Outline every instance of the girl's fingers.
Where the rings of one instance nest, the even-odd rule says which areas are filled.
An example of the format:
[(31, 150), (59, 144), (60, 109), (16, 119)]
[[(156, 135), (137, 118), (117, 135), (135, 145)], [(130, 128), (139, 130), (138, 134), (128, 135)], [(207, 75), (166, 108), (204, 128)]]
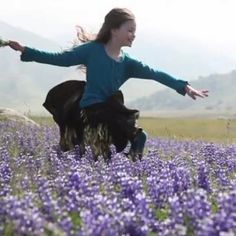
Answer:
[(203, 95), (207, 97), (209, 92), (208, 90), (203, 90), (202, 93), (205, 94)]
[(196, 97), (202, 97), (200, 98), (208, 97), (208, 92), (210, 91), (206, 90), (200, 90), (200, 91), (193, 89), (191, 89), (187, 91), (187, 93), (192, 99), (196, 100)]

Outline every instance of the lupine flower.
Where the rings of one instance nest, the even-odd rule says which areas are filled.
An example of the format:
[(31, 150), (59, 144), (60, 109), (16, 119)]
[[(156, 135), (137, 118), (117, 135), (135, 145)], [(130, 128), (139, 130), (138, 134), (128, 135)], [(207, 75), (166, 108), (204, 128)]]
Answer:
[(141, 161), (132, 162), (122, 153), (116, 153), (113, 149), (111, 161), (107, 165), (100, 156), (95, 164), (89, 146), (85, 154), (81, 157), (77, 148), (68, 152), (62, 152), (58, 146), (59, 138), (59, 130), (55, 125), (41, 127), (20, 125), (16, 122), (0, 120), (0, 234), (41, 236), (49, 234), (54, 235), (83, 236), (96, 235), (113, 236), (128, 235), (156, 235), (165, 236), (174, 235), (219, 236), (236, 235), (236, 193), (236, 145), (223, 145), (198, 141), (181, 141), (172, 139), (156, 138), (147, 140), (147, 152)]

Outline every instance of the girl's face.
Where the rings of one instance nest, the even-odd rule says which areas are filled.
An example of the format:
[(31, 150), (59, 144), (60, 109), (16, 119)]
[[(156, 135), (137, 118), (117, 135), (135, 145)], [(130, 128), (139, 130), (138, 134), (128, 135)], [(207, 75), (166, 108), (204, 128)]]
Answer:
[(125, 22), (117, 29), (113, 29), (112, 31), (112, 35), (113, 39), (115, 39), (117, 43), (118, 43), (120, 47), (126, 46), (131, 47), (132, 45), (133, 40), (135, 39), (136, 25), (135, 21), (133, 20), (129, 20)]

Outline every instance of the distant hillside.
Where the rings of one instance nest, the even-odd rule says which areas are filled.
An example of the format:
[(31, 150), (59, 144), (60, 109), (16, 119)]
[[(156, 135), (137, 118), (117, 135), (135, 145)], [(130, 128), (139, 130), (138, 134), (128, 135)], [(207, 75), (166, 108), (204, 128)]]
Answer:
[[(44, 111), (42, 104), (49, 89), (60, 82), (69, 79), (79, 79), (79, 75), (75, 67), (71, 68), (59, 67), (34, 63), (25, 63), (20, 61), (20, 53), (14, 51), (9, 48), (0, 48), (0, 98), (0, 107), (8, 107), (27, 112), (29, 111), (34, 113)], [(0, 21), (1, 37), (7, 39), (16, 40), (25, 45), (31, 46), (41, 50), (58, 51), (63, 50), (56, 43), (32, 33), (9, 25)]]
[[(169, 34), (151, 35), (144, 34), (138, 34), (134, 42), (133, 47), (127, 49), (128, 53), (136, 58), (141, 60), (145, 63), (160, 71), (166, 72), (174, 77), (190, 81), (196, 80), (201, 76), (207, 77), (212, 74), (219, 73), (217, 74), (227, 73), (235, 69), (236, 54), (234, 56), (220, 47), (216, 51), (210, 46), (212, 45), (203, 44), (199, 41), (190, 39), (187, 35), (183, 36), (173, 35)], [(165, 88), (155, 81), (135, 79), (131, 79), (122, 87), (125, 94), (126, 101), (135, 100), (142, 97), (150, 95)]]
[(207, 77), (201, 77), (197, 80), (190, 82), (193, 87), (200, 89), (210, 89), (210, 97), (203, 99), (200, 98), (195, 101), (189, 97), (180, 95), (173, 90), (168, 88), (161, 91), (157, 92), (150, 96), (144, 97), (134, 101), (128, 104), (128, 106), (137, 108), (143, 111), (170, 111), (174, 110), (185, 111), (194, 111), (198, 110), (203, 111), (236, 111), (235, 103), (236, 99), (235, 85), (236, 79), (236, 71), (232, 71), (231, 73), (227, 74), (214, 74)]

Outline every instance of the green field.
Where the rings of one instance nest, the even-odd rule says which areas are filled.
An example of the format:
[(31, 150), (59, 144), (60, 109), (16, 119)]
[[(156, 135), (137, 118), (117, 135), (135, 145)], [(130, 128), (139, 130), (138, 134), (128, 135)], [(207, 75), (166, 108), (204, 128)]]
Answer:
[[(155, 118), (141, 117), (138, 121), (138, 125), (140, 126), (148, 133), (149, 137), (162, 137), (180, 139), (202, 140), (207, 141), (218, 142), (227, 144), (230, 143), (236, 143), (236, 119), (228, 119), (206, 118), (199, 118), (201, 117), (193, 118)], [(40, 117), (33, 117), (34, 120), (39, 123), (47, 123), (54, 124), (52, 118)]]
[(140, 118), (138, 124), (146, 130), (151, 137), (157, 137), (155, 136), (163, 137), (181, 139), (188, 139), (210, 141), (214, 142), (231, 143), (236, 143), (236, 119), (216, 119), (210, 118), (212, 119), (206, 118)]

